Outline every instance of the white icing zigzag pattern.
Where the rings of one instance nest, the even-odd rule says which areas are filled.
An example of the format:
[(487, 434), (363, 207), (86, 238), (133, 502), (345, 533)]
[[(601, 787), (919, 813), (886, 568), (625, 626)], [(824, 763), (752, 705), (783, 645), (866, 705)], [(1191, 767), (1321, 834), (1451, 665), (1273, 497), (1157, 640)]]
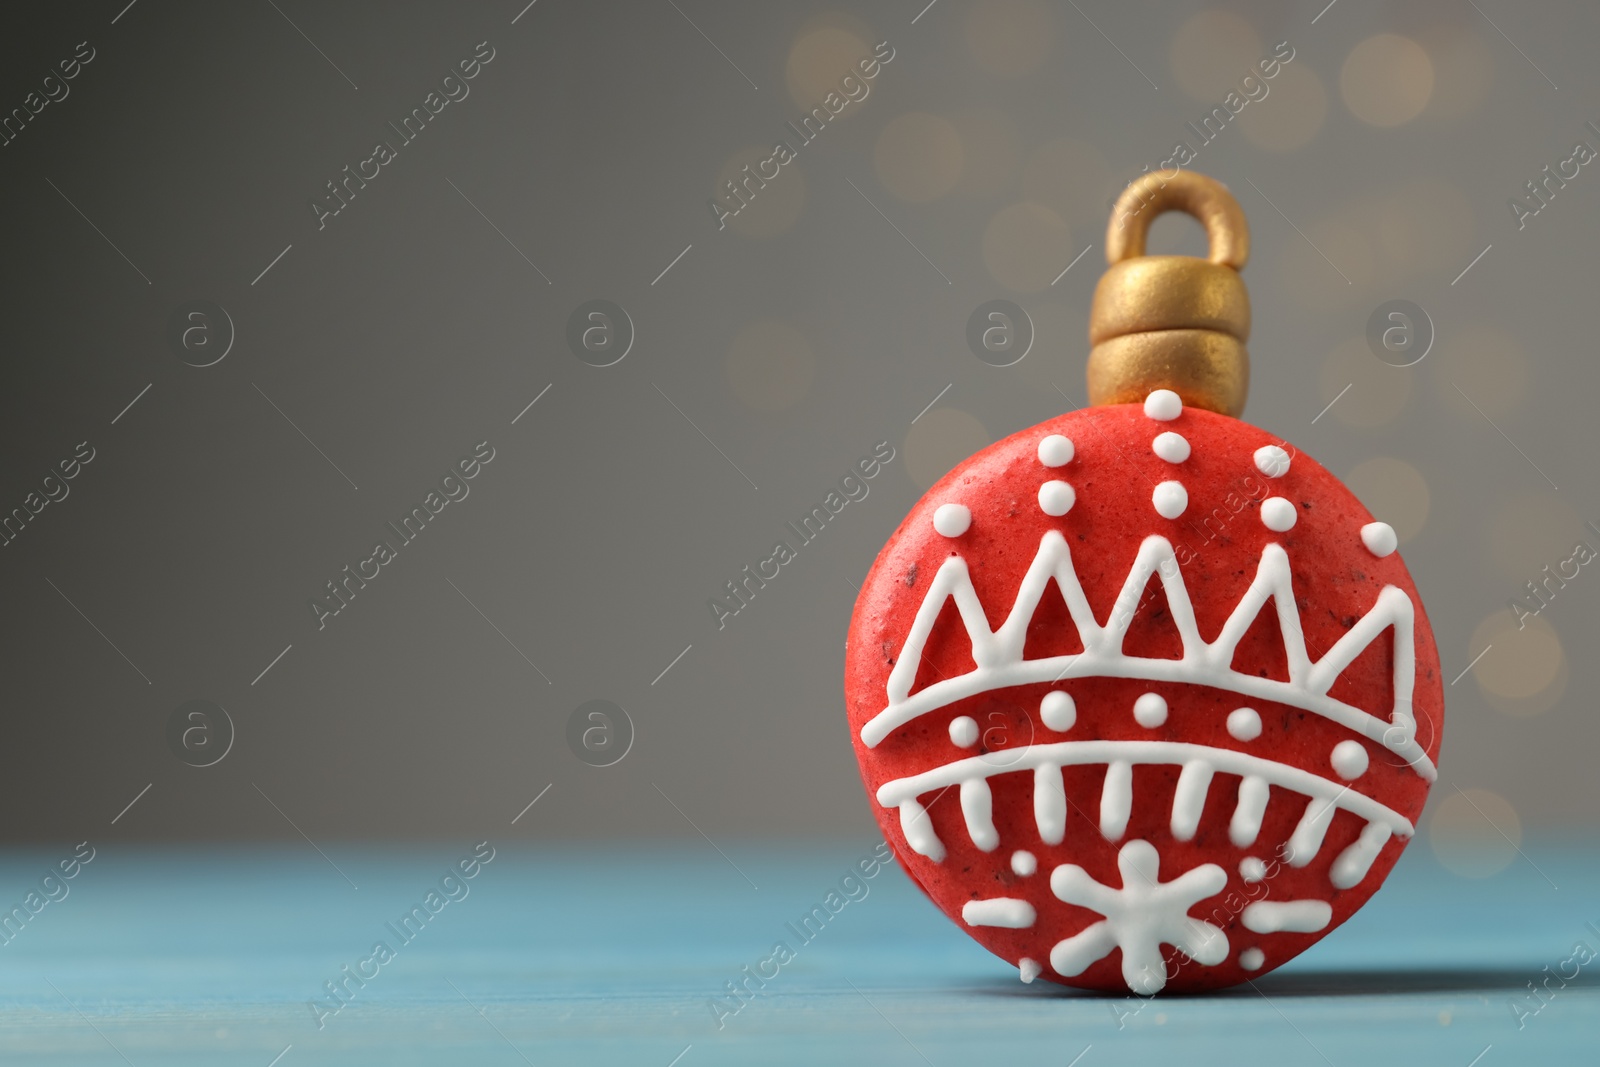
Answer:
[[(1415, 669), (1412, 602), (1400, 588), (1386, 585), (1369, 611), (1317, 661), (1310, 660), (1292, 588), (1292, 572), (1286, 551), (1275, 542), (1264, 547), (1254, 581), (1211, 643), (1200, 637), (1191, 601), (1172, 544), (1159, 534), (1146, 537), (1104, 627), (1095, 619), (1075, 570), (1069, 546), (1059, 530), (1044, 533), (1038, 551), (1020, 585), (1012, 611), (997, 631), (991, 631), (964, 558), (952, 555), (941, 565), (922, 603), (887, 683), (888, 705), (860, 730), (864, 744), (873, 748), (906, 722), (981, 692), (1068, 677), (1114, 677), (1206, 685), (1316, 713), (1400, 755), (1424, 780), (1434, 781), (1437, 771), (1416, 739), (1412, 703)], [(1393, 707), (1387, 720), (1328, 696), (1330, 687), (1359, 654), (1390, 627), (1394, 632)], [(953, 596), (970, 639), (974, 670), (910, 693), (930, 634), (946, 599)], [(1121, 645), (1151, 576), (1158, 574), (1183, 645), (1181, 660), (1126, 656)], [(1034, 659), (1022, 658), (1028, 626), (1051, 579), (1056, 580), (1084, 647), (1081, 653)], [(1288, 664), (1287, 682), (1233, 671), (1234, 650), (1269, 598), (1274, 601)]]

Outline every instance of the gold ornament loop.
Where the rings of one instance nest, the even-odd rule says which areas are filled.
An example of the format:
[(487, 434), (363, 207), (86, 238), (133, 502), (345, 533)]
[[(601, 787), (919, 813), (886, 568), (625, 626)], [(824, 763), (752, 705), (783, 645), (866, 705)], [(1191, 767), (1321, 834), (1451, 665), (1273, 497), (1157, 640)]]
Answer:
[[(1247, 343), (1252, 322), (1248, 294), (1238, 271), (1249, 258), (1249, 230), (1241, 208), (1222, 184), (1201, 174), (1181, 170), (1172, 176), (1149, 173), (1130, 184), (1118, 200), (1106, 235), (1109, 267), (1098, 283), (1090, 315), (1089, 334), (1092, 347), (1087, 368), (1090, 404), (1139, 403), (1155, 389), (1172, 389), (1189, 405), (1237, 417), (1243, 410), (1249, 383)], [(1166, 210), (1182, 210), (1196, 217), (1206, 228), (1210, 243), (1209, 258), (1144, 255), (1149, 222)]]
[(1160, 172), (1146, 173), (1128, 185), (1116, 202), (1108, 228), (1106, 250), (1108, 264), (1115, 264), (1129, 258), (1144, 255), (1148, 228), (1157, 216), (1171, 210), (1182, 211), (1196, 218), (1208, 232), (1210, 262), (1240, 270), (1247, 264), (1249, 253), (1249, 227), (1242, 210), (1225, 185), (1203, 174), (1180, 170), (1168, 178)]

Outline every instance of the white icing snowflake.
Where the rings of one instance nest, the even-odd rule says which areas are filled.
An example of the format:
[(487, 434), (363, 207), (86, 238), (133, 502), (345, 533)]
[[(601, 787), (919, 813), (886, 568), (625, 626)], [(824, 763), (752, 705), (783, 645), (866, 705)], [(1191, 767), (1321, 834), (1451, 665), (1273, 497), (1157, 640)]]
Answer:
[(1105, 917), (1081, 932), (1056, 944), (1050, 952), (1050, 965), (1066, 978), (1078, 975), (1116, 948), (1122, 949), (1122, 975), (1132, 992), (1152, 996), (1164, 987), (1167, 973), (1160, 946), (1169, 943), (1202, 965), (1218, 965), (1228, 958), (1229, 948), (1225, 933), (1213, 924), (1187, 916), (1193, 905), (1222, 891), (1228, 881), (1225, 871), (1215, 863), (1202, 864), (1165, 883), (1159, 881), (1159, 857), (1156, 848), (1144, 840), (1133, 840), (1121, 847), (1117, 861), (1123, 884), (1121, 890), (1098, 882), (1079, 866), (1066, 864), (1054, 868), (1050, 881), (1052, 891), (1061, 901), (1090, 909)]

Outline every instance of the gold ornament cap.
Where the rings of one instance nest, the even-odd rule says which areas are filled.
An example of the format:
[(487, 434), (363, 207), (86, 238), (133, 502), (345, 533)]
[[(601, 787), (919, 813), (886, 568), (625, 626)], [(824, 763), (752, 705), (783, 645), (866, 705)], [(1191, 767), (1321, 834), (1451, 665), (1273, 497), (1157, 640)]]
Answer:
[[(1237, 417), (1244, 411), (1249, 378), (1247, 343), (1251, 318), (1248, 295), (1240, 273), (1249, 255), (1249, 230), (1243, 211), (1224, 185), (1193, 171), (1147, 173), (1131, 183), (1117, 200), (1108, 228), (1106, 245), (1109, 267), (1098, 283), (1091, 310), (1089, 332), (1091, 348), (1087, 371), (1090, 404), (1141, 403), (1153, 389), (1173, 389), (1186, 404)], [(1186, 212), (1202, 223), (1209, 237), (1209, 258), (1144, 255), (1148, 227), (1155, 217), (1171, 209)]]

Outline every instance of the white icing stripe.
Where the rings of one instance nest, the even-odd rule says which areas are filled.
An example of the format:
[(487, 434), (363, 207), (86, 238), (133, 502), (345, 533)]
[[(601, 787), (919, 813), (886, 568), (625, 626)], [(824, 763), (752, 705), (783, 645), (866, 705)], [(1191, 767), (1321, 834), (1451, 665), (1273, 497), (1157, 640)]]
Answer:
[(1197, 830), (1214, 773), (1213, 767), (1206, 761), (1194, 760), (1184, 764), (1176, 785), (1171, 816), (1171, 831), (1175, 839), (1187, 842), (1193, 838)]
[(1024, 956), (1019, 962), (1019, 972), (1022, 983), (1030, 983), (1042, 973), (1042, 967), (1037, 961)]
[(1357, 840), (1346, 848), (1335, 861), (1331, 870), (1331, 881), (1336, 888), (1347, 889), (1359, 884), (1365, 877), (1379, 854), (1392, 835), (1389, 828), (1380, 824), (1372, 823), (1363, 828)]
[(1102, 794), (1100, 810), (1100, 827), (1102, 835), (1111, 842), (1120, 839), (1125, 831), (1131, 813), (1132, 795), (1132, 764), (1124, 760), (1115, 760), (1108, 763)]
[(965, 903), (962, 912), (963, 919), (969, 926), (983, 926), (1016, 929), (1023, 929), (1033, 926), (1036, 919), (1036, 913), (1032, 904), (1023, 899), (1002, 897), (983, 900), (973, 900)]
[(1238, 800), (1230, 825), (1230, 839), (1234, 845), (1240, 848), (1248, 847), (1254, 843), (1259, 833), (1270, 796), (1270, 784), (1261, 777), (1247, 776), (1241, 779), (1238, 794)]
[(913, 799), (899, 804), (901, 830), (912, 850), (938, 863), (943, 861), (945, 850), (932, 825), (931, 819), (921, 804)]
[(992, 811), (992, 795), (986, 778), (964, 779), (960, 784), (960, 802), (967, 827), (974, 844), (982, 851), (989, 852), (998, 847), (999, 837), (993, 822)]
[(1263, 934), (1281, 932), (1310, 933), (1324, 930), (1331, 918), (1331, 905), (1323, 900), (1307, 899), (1282, 902), (1261, 901), (1248, 904), (1241, 915), (1242, 924), (1250, 931)]
[[(1335, 812), (1343, 809), (1400, 837), (1410, 837), (1415, 831), (1410, 821), (1381, 803), (1347, 786), (1301, 769), (1240, 752), (1184, 742), (1098, 740), (1033, 745), (1014, 750), (1007, 766), (997, 768), (980, 755), (957, 760), (925, 772), (891, 781), (878, 788), (875, 800), (884, 807), (900, 807), (902, 827), (913, 850), (939, 862), (944, 852), (917, 797), (946, 788), (959, 785), (968, 833), (981, 850), (990, 851), (999, 843), (986, 844), (995, 833), (986, 783), (981, 801), (968, 802), (970, 783), (983, 783), (996, 775), (1032, 769), (1037, 787), (1042, 769), (1050, 769), (1059, 783), (1060, 769), (1067, 766), (1107, 765), (1101, 803), (1100, 830), (1108, 840), (1117, 840), (1124, 834), (1131, 809), (1133, 765), (1172, 765), (1205, 764), (1215, 773), (1234, 774), (1244, 779), (1229, 836), (1242, 848), (1252, 842), (1259, 829), (1271, 784), (1312, 799), (1291, 839), (1291, 866), (1305, 866), (1318, 850)], [(1250, 841), (1239, 843), (1248, 829)]]
[(1036, 824), (1042, 841), (1050, 845), (1060, 844), (1064, 837), (1066, 814), (1066, 799), (1061, 768), (1050, 764), (1042, 764), (1035, 770), (1034, 803)]
[[(1104, 627), (1095, 618), (1078, 579), (1067, 542), (1058, 530), (1043, 535), (1040, 547), (1020, 585), (1013, 608), (998, 630), (991, 631), (964, 559), (953, 555), (940, 566), (918, 611), (887, 683), (888, 705), (861, 728), (861, 738), (871, 748), (912, 719), (979, 693), (1065, 677), (1110, 677), (1204, 685), (1316, 713), (1401, 756), (1426, 781), (1436, 778), (1436, 768), (1416, 740), (1412, 705), (1415, 665), (1412, 602), (1400, 588), (1386, 585), (1371, 608), (1317, 663), (1309, 659), (1294, 595), (1290, 563), (1283, 547), (1271, 543), (1263, 549), (1255, 579), (1212, 643), (1202, 640), (1180, 567), (1170, 542), (1155, 534), (1145, 539)], [(1387, 720), (1327, 696), (1332, 684), (1366, 647), (1392, 626), (1394, 633), (1393, 710)], [(975, 670), (940, 681), (911, 694), (925, 646), (946, 599), (954, 598), (971, 643)], [(1180, 660), (1125, 656), (1122, 642), (1152, 575), (1159, 575), (1184, 651)], [(1085, 650), (1079, 654), (1023, 660), (1023, 645), (1034, 613), (1051, 579), (1057, 583)], [(1288, 682), (1233, 671), (1235, 649), (1269, 598), (1273, 600), (1288, 663)]]
[(1319, 851), (1337, 808), (1338, 797), (1327, 798), (1316, 796), (1308, 802), (1306, 810), (1289, 840), (1288, 862), (1291, 867), (1300, 868), (1307, 866)]

